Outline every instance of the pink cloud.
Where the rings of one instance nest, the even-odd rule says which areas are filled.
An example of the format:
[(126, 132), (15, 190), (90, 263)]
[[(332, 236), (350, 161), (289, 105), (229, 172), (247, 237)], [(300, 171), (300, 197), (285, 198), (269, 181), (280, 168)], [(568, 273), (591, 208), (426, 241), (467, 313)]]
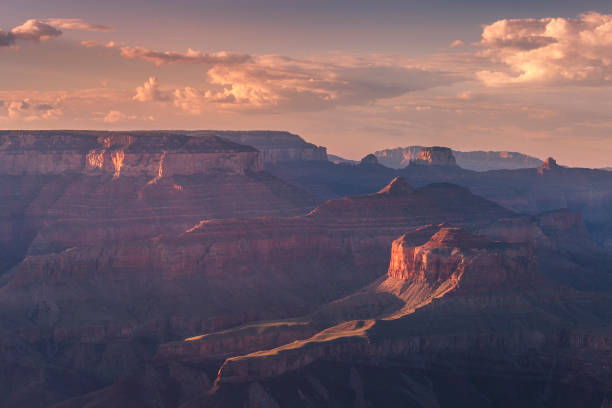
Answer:
[(115, 123), (123, 120), (127, 118), (127, 115), (119, 111), (115, 110), (110, 110), (107, 114), (102, 120), (106, 123)]
[(136, 93), (132, 99), (138, 101), (142, 102), (155, 101), (165, 101), (169, 99), (169, 95), (159, 89), (158, 81), (156, 77), (150, 77), (143, 85), (136, 88)]
[(31, 41), (42, 41), (57, 37), (62, 34), (62, 31), (51, 25), (35, 19), (30, 19), (23, 24), (12, 29), (9, 34), (13, 36), (16, 39)]
[(328, 109), (338, 106), (365, 105), (373, 103), (378, 100), (400, 96), (408, 92), (456, 82), (457, 78), (442, 72), (436, 72), (378, 62), (374, 59), (340, 61), (332, 60), (301, 60), (278, 56), (261, 56), (253, 58), (247, 63), (228, 66), (216, 65), (207, 71), (207, 77), (211, 86), (206, 89), (199, 89), (188, 87), (176, 90), (174, 94), (174, 105), (191, 112), (198, 112), (203, 110), (207, 104), (217, 104), (229, 109), (242, 109), (312, 111)]
[(21, 99), (11, 100), (5, 103), (1, 103), (0, 107), (5, 108), (6, 119), (29, 121), (48, 119), (56, 119), (62, 115), (62, 111), (58, 105), (60, 101), (59, 99), (49, 103), (31, 99), (32, 98), (25, 98)]
[(483, 28), (482, 39), (478, 44), (486, 48), (483, 54), (505, 65), (506, 70), (493, 71), (481, 69), (476, 76), (487, 85), (494, 86), (525, 83), (602, 85), (612, 84), (612, 16), (591, 12), (572, 18), (555, 18), (500, 20)]
[(52, 39), (62, 35), (61, 29), (76, 30), (99, 31), (113, 31), (110, 27), (85, 22), (79, 19), (67, 18), (56, 18), (46, 20), (30, 19), (7, 32), (0, 29), (0, 46), (8, 46), (14, 44), (17, 40), (38, 42)]

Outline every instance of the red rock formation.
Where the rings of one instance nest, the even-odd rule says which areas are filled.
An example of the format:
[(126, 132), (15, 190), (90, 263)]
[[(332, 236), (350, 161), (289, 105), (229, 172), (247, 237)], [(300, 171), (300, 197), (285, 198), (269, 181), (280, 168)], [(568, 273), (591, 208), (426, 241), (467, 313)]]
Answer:
[(3, 211), (0, 215), (0, 241), (6, 244), (0, 251), (0, 272), (19, 260), (25, 253), (36, 254), (59, 251), (74, 246), (121, 242), (152, 237), (161, 233), (179, 233), (205, 218), (215, 218), (292, 215), (303, 214), (314, 207), (317, 200), (264, 172), (261, 154), (252, 147), (239, 145), (214, 136), (189, 136), (164, 132), (82, 132), (70, 131), (28, 132), (8, 131), (0, 133), (0, 181)]
[[(392, 240), (402, 232), (426, 224), (436, 224), (447, 221), (475, 229), (509, 213), (505, 210), (470, 194), (467, 190), (444, 184), (413, 191), (402, 179), (396, 179), (378, 194), (331, 201), (303, 217), (204, 221), (180, 235), (166, 234), (155, 239), (138, 242), (120, 242), (114, 245), (75, 247), (57, 254), (30, 256), (12, 270), (12, 278), (0, 291), (0, 299), (25, 310), (37, 310), (44, 304), (45, 313), (36, 312), (40, 322), (54, 326), (66, 307), (74, 311), (73, 317), (61, 324), (72, 325), (70, 319), (95, 322), (113, 320), (120, 324), (132, 324), (125, 314), (103, 306), (108, 301), (135, 310), (132, 315), (147, 321), (164, 321), (170, 318), (198, 321), (220, 317), (228, 321), (234, 316), (257, 310), (257, 318), (283, 317), (307, 312), (320, 304), (350, 293), (384, 273)], [(147, 298), (159, 298), (158, 304), (142, 309), (141, 302), (148, 303)], [(40, 282), (45, 282), (47, 289), (43, 298), (36, 294)], [(62, 289), (68, 280), (74, 288), (70, 292)], [(228, 298), (235, 300), (230, 311), (225, 306)], [(89, 300), (93, 293), (106, 294), (95, 298), (98, 303)], [(446, 197), (454, 197), (450, 208)], [(325, 289), (320, 287), (321, 280), (327, 282)], [(186, 333), (177, 327), (177, 336)]]
[(535, 278), (535, 257), (529, 246), (524, 245), (492, 242), (482, 237), (470, 234), (458, 228), (442, 228), (424, 245), (413, 247), (404, 234), (393, 243), (388, 274), (390, 278), (414, 282), (421, 281), (433, 286), (438, 286), (445, 282), (455, 282), (465, 289), (481, 288), (490, 289), (498, 285), (524, 285), (529, 283)]
[[(406, 301), (405, 307), (382, 317), (382, 321), (400, 320), (440, 298), (463, 296), (472, 296), (479, 293), (528, 287), (536, 281), (536, 259), (530, 245), (493, 242), (485, 238), (468, 233), (460, 229), (443, 226), (423, 245), (414, 246), (414, 242), (419, 240), (421, 233), (404, 235), (393, 242), (387, 280), (379, 285), (370, 289), (375, 292), (390, 291)], [(292, 342), (274, 349), (260, 351), (227, 359), (220, 370), (217, 383), (228, 381), (243, 381), (281, 375), (288, 371), (298, 369), (320, 359), (349, 359), (351, 355), (379, 356), (412, 350), (412, 340), (399, 340), (396, 345), (384, 344), (384, 338), (370, 335), (380, 324), (375, 320), (345, 322), (322, 331), (311, 338)], [(432, 231), (429, 227), (421, 232)]]
[(261, 171), (263, 167), (262, 159), (255, 149), (227, 142), (215, 137), (190, 137), (158, 132), (141, 133), (59, 132), (4, 132), (0, 137), (0, 175), (50, 175), (71, 172), (91, 174), (112, 174), (114, 178), (144, 176), (153, 180), (157, 177), (180, 175), (190, 175), (216, 171), (243, 174), (247, 171)]

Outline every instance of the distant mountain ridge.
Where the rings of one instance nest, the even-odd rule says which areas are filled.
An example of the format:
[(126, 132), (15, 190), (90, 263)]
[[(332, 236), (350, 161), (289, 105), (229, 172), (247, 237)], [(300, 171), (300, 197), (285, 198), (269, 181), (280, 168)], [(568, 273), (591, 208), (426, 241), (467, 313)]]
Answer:
[[(464, 169), (480, 171), (507, 169), (535, 168), (542, 165), (543, 161), (539, 159), (519, 152), (497, 151), (470, 151), (466, 152), (462, 151), (452, 150), (454, 156), (458, 165)], [(373, 154), (378, 158), (379, 163), (387, 167), (399, 169), (405, 167), (412, 161), (417, 159), (424, 146), (410, 146), (377, 151)]]

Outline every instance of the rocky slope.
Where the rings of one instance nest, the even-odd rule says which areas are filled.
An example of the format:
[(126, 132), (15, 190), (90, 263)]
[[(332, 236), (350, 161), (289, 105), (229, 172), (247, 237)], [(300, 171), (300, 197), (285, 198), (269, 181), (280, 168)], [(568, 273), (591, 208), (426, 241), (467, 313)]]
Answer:
[[(404, 235), (393, 242), (387, 279), (373, 290), (392, 293), (405, 302), (401, 309), (381, 318), (386, 322), (402, 318), (440, 298), (450, 294), (463, 293), (471, 295), (514, 287), (527, 288), (535, 281), (536, 259), (529, 245), (521, 244), (495, 243), (456, 228), (441, 227), (424, 245), (414, 246), (411, 235)], [(361, 320), (342, 323), (322, 331), (311, 338), (291, 343), (272, 350), (257, 352), (226, 360), (219, 373), (218, 383), (251, 380), (281, 375), (288, 371), (299, 369), (319, 359), (341, 358), (342, 353), (357, 353), (365, 351), (372, 353), (384, 352), (375, 345), (376, 341), (369, 337), (369, 332), (375, 330), (377, 320)]]
[[(452, 153), (460, 167), (468, 170), (481, 171), (508, 169), (536, 168), (544, 164), (541, 160), (521, 153), (502, 151), (461, 151), (453, 150)], [(397, 169), (404, 168), (417, 158), (424, 146), (410, 146), (403, 148), (387, 149), (378, 151), (374, 153), (382, 164), (388, 167)]]
[[(568, 400), (560, 400), (549, 394), (540, 394), (544, 404), (556, 401), (555, 406), (575, 406), (580, 399), (583, 406), (600, 406), (612, 392), (612, 374), (605, 360), (612, 350), (610, 314), (604, 311), (612, 300), (608, 293), (604, 298), (559, 287), (547, 279), (532, 244), (494, 242), (454, 228), (441, 227), (425, 244), (415, 246), (409, 233), (394, 241), (387, 280), (366, 290), (391, 292), (406, 304), (394, 312), (336, 325), (313, 336), (277, 347), (227, 359), (219, 372), (214, 393), (186, 406), (221, 406), (231, 400), (230, 395), (248, 406), (257, 404), (248, 390), (259, 386), (266, 399), (282, 406), (292, 401), (295, 406), (324, 406), (338, 398), (321, 392), (329, 383), (318, 369), (324, 364), (332, 372), (348, 366), (353, 373), (374, 370), (385, 378), (398, 371), (409, 377), (418, 369), (420, 377), (436, 378), (426, 389), (412, 381), (382, 384), (371, 378), (355, 374), (335, 381), (333, 387), (352, 390), (344, 404), (371, 404), (398, 387), (413, 398), (414, 406), (455, 406), (484, 399), (489, 401), (485, 406), (512, 405), (517, 399), (506, 395), (516, 389), (533, 388), (535, 392), (573, 387)], [(470, 387), (456, 399), (444, 401), (440, 393), (450, 373)], [(304, 386), (297, 378), (306, 376), (319, 383), (319, 389)], [(574, 324), (569, 322), (588, 310), (598, 315)], [(497, 389), (490, 393), (481, 388), (484, 382)], [(298, 387), (302, 389), (299, 400), (292, 398)], [(279, 383), (290, 389), (280, 393)], [(523, 386), (515, 381), (522, 377)], [(523, 401), (532, 401), (533, 395)]]
[[(28, 337), (30, 346), (46, 342), (70, 350), (70, 338), (108, 350), (109, 335), (125, 342), (162, 326), (166, 333), (193, 333), (183, 341), (166, 342), (146, 358), (150, 363), (111, 385), (58, 405), (65, 408), (113, 402), (114, 406), (208, 407), (213, 406), (354, 406), (358, 397), (365, 405), (378, 403), (400, 391), (416, 406), (456, 406), (456, 402), (479, 404), (527, 403), (538, 395), (557, 406), (573, 406), (579, 400), (598, 407), (610, 390), (605, 359), (609, 352), (610, 291), (609, 271), (598, 268), (598, 260), (609, 261), (605, 252), (591, 252), (586, 260), (580, 255), (594, 247), (579, 216), (567, 211), (551, 212), (534, 217), (518, 216), (457, 187), (443, 184), (418, 189), (398, 178), (377, 194), (332, 200), (302, 218), (206, 221), (178, 236), (164, 236), (110, 253), (107, 257), (76, 248), (53, 258), (39, 257), (40, 269), (30, 265), (13, 271), (10, 293), (16, 294), (14, 306), (29, 297), (35, 281), (46, 281), (47, 307), (29, 315), (43, 323), (45, 314), (60, 316), (55, 322), (52, 339), (44, 332)], [(141, 325), (123, 320), (123, 328), (66, 329), (65, 322), (92, 319), (92, 310), (109, 311), (109, 304), (125, 304), (127, 298), (143, 304), (138, 294), (146, 287), (146, 296), (154, 299), (146, 310), (127, 307)], [(59, 293), (55, 282), (74, 282), (70, 292), (85, 293), (78, 283), (93, 273), (97, 282), (116, 282), (117, 298), (89, 309), (82, 303), (77, 309), (90, 315), (64, 315), (68, 305), (80, 304), (71, 294)], [(242, 321), (282, 316), (289, 311), (297, 317), (246, 323), (222, 321), (223, 309), (244, 317)], [(108, 377), (115, 375), (106, 352), (86, 370), (93, 379), (91, 366)], [(155, 323), (168, 309), (173, 316), (164, 323), (142, 325), (151, 318)], [(573, 235), (588, 244), (583, 247), (569, 245), (568, 237)], [(132, 346), (119, 352), (124, 356), (146, 352)], [(593, 289), (579, 280), (585, 276), (599, 284)], [(15, 330), (23, 343), (28, 329)], [(549, 390), (564, 394), (568, 398), (554, 399)], [(163, 280), (163, 293), (150, 283)], [(469, 387), (457, 395), (457, 383)], [(0, 299), (7, 300), (7, 293), (0, 290)], [(340, 375), (332, 381), (325, 373)], [(256, 309), (261, 315), (243, 314)], [(523, 395), (523, 401), (508, 395)], [(422, 379), (432, 382), (423, 388)], [(456, 398), (443, 399), (447, 392)], [(464, 229), (443, 223), (450, 221)]]
[[(262, 335), (244, 332), (208, 337), (204, 343), (175, 353), (191, 356), (203, 352), (223, 353), (277, 343), (297, 336), (309, 336), (331, 321), (340, 321), (353, 310), (350, 302), (317, 313), (318, 306), (350, 294), (385, 273), (391, 241), (400, 234), (423, 224), (437, 224), (450, 221), (470, 229), (483, 228), (500, 218), (512, 217), (512, 213), (457, 186), (435, 185), (415, 190), (402, 179), (396, 179), (379, 193), (331, 201), (302, 217), (206, 220), (180, 234), (165, 234), (153, 239), (112, 244), (77, 246), (57, 253), (32, 255), (10, 270), (0, 291), (0, 344), (19, 344), (15, 365), (29, 375), (34, 374), (19, 361), (34, 352), (42, 360), (37, 366), (62, 366), (68, 375), (80, 370), (94, 384), (100, 384), (138, 367), (157, 344), (178, 338), (213, 332), (256, 320), (286, 318), (317, 312), (316, 326), (280, 325), (281, 329), (251, 329)], [(394, 307), (393, 296), (383, 294), (378, 301), (364, 308), (363, 314)]]
[[(383, 272), (389, 245), (400, 232), (423, 225), (449, 222), (472, 229), (482, 228), (501, 218), (514, 216), (511, 212), (471, 194), (468, 190), (452, 185), (434, 185), (415, 190), (402, 179), (395, 179), (379, 193), (330, 201), (318, 207), (307, 215), (298, 217), (215, 220), (205, 220), (181, 234), (164, 234), (152, 240), (125, 242), (101, 246), (87, 245), (52, 254), (31, 255), (11, 271), (12, 278), (0, 291), (6, 300), (26, 305), (35, 299), (37, 304), (44, 300), (34, 294), (42, 280), (50, 288), (44, 299), (54, 310), (63, 309), (62, 305), (89, 298), (91, 290), (113, 294), (109, 299), (113, 300), (122, 293), (126, 296), (125, 302), (138, 310), (141, 297), (154, 296), (160, 301), (150, 309), (132, 313), (142, 319), (163, 318), (184, 313), (186, 319), (199, 316), (198, 321), (218, 316), (225, 307), (223, 294), (237, 296), (232, 312), (239, 315), (254, 310), (251, 303), (259, 301), (257, 311), (263, 316), (280, 312), (278, 305), (284, 304), (285, 312), (298, 312), (311, 305), (336, 297), (367, 283)], [(96, 316), (100, 307), (94, 303), (86, 303), (73, 314)], [(328, 280), (328, 288), (314, 292), (303, 291), (321, 280)], [(108, 318), (118, 322), (126, 317), (120, 313), (116, 317), (111, 309), (103, 308), (109, 312)], [(76, 287), (69, 293), (60, 289), (68, 280)], [(56, 322), (50, 316), (42, 316), (38, 324)], [(276, 292), (278, 296), (259, 299), (264, 291)], [(201, 298), (195, 294), (204, 290), (214, 296)], [(255, 277), (261, 278), (257, 287), (247, 283)], [(94, 284), (90, 281), (92, 274), (98, 277)], [(104, 302), (104, 296), (95, 298)]]

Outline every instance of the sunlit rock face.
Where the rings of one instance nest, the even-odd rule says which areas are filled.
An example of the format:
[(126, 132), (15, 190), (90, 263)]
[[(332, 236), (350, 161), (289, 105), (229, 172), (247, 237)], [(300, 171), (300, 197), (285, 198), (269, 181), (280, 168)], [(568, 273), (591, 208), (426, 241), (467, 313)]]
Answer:
[(421, 281), (433, 285), (439, 285), (446, 281), (460, 282), (461, 287), (479, 287), (484, 288), (502, 284), (510, 285), (518, 283), (525, 284), (533, 279), (536, 264), (535, 257), (530, 247), (526, 245), (493, 242), (486, 239), (466, 232), (458, 228), (442, 228), (424, 245), (415, 247), (406, 241), (406, 236), (401, 237), (393, 242), (388, 277), (410, 281)]
[[(561, 381), (555, 376), (571, 373), (571, 378), (594, 378), (610, 371), (605, 364), (598, 361), (612, 349), (608, 335), (600, 332), (598, 326), (591, 336), (583, 333), (594, 330), (590, 322), (560, 330), (564, 321), (579, 313), (574, 307), (603, 311), (599, 300), (588, 300), (568, 288), (560, 289), (542, 276), (532, 244), (494, 241), (457, 228), (442, 226), (429, 226), (406, 234), (393, 242), (387, 280), (372, 285), (360, 292), (360, 302), (371, 303), (379, 293), (392, 293), (406, 303), (398, 310), (371, 318), (343, 322), (323, 330), (309, 338), (300, 338), (277, 347), (228, 358), (222, 365), (213, 389), (220, 396), (229, 389), (238, 389), (255, 381), (273, 383), (313, 372), (309, 368), (324, 361), (333, 365), (367, 366), (389, 372), (403, 366), (408, 370), (417, 366), (427, 374), (430, 370), (456, 373), (456, 366), (462, 366), (461, 377), (477, 373), (490, 381), (500, 376), (505, 379), (522, 378), (528, 371), (531, 383), (551, 379), (550, 363), (554, 360), (564, 368), (555, 371), (553, 382)], [(605, 384), (592, 385), (600, 392), (611, 384), (606, 376)], [(559, 296), (563, 296), (564, 308), (558, 309), (555, 305)], [(547, 370), (534, 362), (546, 362)]]
[[(443, 224), (436, 226), (425, 226), (404, 235), (394, 241), (386, 280), (372, 285), (355, 295), (333, 303), (328, 308), (338, 307), (343, 301), (357, 309), (362, 304), (372, 304), (385, 299), (388, 303), (392, 297), (380, 297), (384, 294), (396, 296), (404, 305), (395, 305), (390, 312), (372, 316), (388, 322), (398, 321), (446, 297), (461, 298), (528, 287), (536, 281), (537, 260), (530, 245), (496, 242)], [(316, 361), (324, 359), (345, 361), (356, 355), (374, 359), (410, 352), (415, 346), (415, 339), (395, 339), (392, 345), (384, 338), (388, 335), (383, 331), (380, 338), (372, 335), (382, 323), (372, 319), (360, 319), (333, 324), (308, 338), (304, 338), (303, 333), (291, 332), (296, 340), (274, 348), (228, 358), (219, 371), (218, 383), (241, 382), (278, 376), (304, 367)], [(196, 344), (178, 346), (181, 351), (196, 347)], [(287, 329), (277, 331), (278, 335), (290, 333)], [(202, 341), (200, 346), (205, 348), (208, 342)], [(441, 345), (431, 344), (432, 350)], [(185, 355), (177, 352), (178, 358)]]

